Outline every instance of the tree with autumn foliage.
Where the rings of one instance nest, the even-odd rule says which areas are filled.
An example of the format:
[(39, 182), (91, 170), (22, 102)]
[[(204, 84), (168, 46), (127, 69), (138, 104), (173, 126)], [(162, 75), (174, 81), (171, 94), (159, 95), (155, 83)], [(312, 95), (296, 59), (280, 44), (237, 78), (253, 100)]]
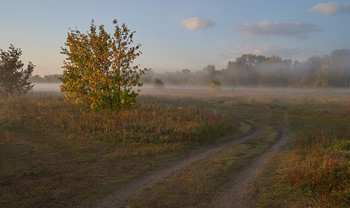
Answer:
[(35, 67), (30, 61), (28, 64), (26, 69), (22, 69), (24, 65), (20, 59), (22, 52), (20, 48), (16, 48), (11, 44), (8, 51), (4, 51), (0, 48), (0, 95), (7, 97), (14, 95), (21, 95), (26, 93), (30, 91), (34, 85), (31, 82), (30, 78)]
[(122, 108), (129, 107), (134, 103), (139, 91), (132, 88), (142, 86), (140, 78), (148, 69), (142, 69), (137, 65), (133, 65), (134, 60), (141, 54), (140, 48), (140, 44), (133, 45), (133, 38), (135, 31), (131, 31), (124, 23), (120, 27), (115, 19), (113, 22), (114, 26), (114, 34), (108, 34), (105, 30), (104, 25), (100, 25), (97, 29), (92, 19), (90, 30), (85, 35), (76, 29), (69, 32), (67, 39), (61, 53), (67, 56), (64, 62), (63, 69), (63, 75), (60, 79), (63, 83), (60, 87), (62, 92), (65, 92), (68, 99), (72, 99), (78, 103), (85, 103), (89, 105), (91, 109), (96, 110), (106, 109), (117, 110)]
[(210, 86), (210, 90), (213, 91), (217, 91), (221, 90), (222, 86), (221, 88), (221, 82), (217, 80), (213, 80), (212, 82), (211, 80)]

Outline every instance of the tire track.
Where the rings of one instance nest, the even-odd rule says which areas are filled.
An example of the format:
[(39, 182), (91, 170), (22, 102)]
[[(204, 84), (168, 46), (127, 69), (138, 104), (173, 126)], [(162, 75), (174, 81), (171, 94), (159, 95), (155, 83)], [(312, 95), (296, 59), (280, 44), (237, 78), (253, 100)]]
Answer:
[(280, 131), (280, 135), (278, 141), (273, 146), (252, 162), (237, 175), (234, 180), (230, 183), (228, 187), (221, 192), (217, 197), (215, 197), (212, 203), (213, 207), (219, 208), (236, 207), (240, 208), (243, 207), (252, 207), (256, 206), (256, 202), (248, 199), (247, 193), (248, 193), (251, 185), (257, 178), (261, 170), (265, 167), (267, 163), (272, 157), (276, 153), (284, 146), (288, 143), (289, 139), (287, 135), (288, 127), (288, 117), (286, 111), (284, 111), (284, 128)]
[[(102, 207), (126, 207), (128, 203), (128, 200), (138, 195), (143, 190), (168, 177), (188, 166), (193, 163), (202, 160), (207, 157), (227, 147), (245, 142), (258, 135), (260, 132), (256, 125), (245, 121), (242, 121), (252, 126), (253, 130), (252, 132), (238, 139), (231, 140), (214, 146), (196, 155), (190, 156), (186, 158), (180, 160), (167, 167), (160, 169), (147, 172), (144, 176), (129, 183), (125, 184), (119, 184), (115, 187), (113, 191), (106, 196), (95, 204), (89, 207), (99, 208)], [(241, 121), (241, 119), (236, 119)]]

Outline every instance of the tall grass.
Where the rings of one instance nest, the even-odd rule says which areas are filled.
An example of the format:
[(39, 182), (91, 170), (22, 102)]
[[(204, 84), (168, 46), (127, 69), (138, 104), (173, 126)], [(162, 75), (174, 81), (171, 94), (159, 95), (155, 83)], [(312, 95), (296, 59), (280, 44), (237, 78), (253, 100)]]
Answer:
[[(28, 129), (34, 132), (39, 132), (54, 136), (64, 136), (76, 140), (96, 140), (109, 143), (117, 148), (125, 147), (127, 151), (120, 151), (120, 156), (126, 156), (136, 154), (155, 154), (179, 148), (183, 145), (199, 143), (208, 143), (231, 131), (239, 131), (239, 122), (223, 116), (223, 115), (205, 109), (197, 105), (185, 105), (181, 106), (170, 103), (154, 103), (155, 100), (149, 99), (141, 100), (141, 104), (137, 108), (116, 112), (94, 112), (83, 110), (84, 106), (66, 102), (61, 97), (47, 97), (45, 98), (14, 98), (0, 101), (0, 114), (2, 126), (6, 128), (23, 128)], [(137, 147), (143, 147), (142, 151)]]

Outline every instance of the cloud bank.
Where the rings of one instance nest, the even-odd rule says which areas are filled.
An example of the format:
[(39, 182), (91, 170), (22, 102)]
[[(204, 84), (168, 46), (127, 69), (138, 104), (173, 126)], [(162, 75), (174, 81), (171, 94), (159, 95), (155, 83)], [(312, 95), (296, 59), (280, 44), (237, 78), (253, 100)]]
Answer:
[(308, 23), (296, 22), (277, 22), (261, 21), (263, 22), (253, 23), (247, 23), (239, 25), (236, 29), (245, 34), (260, 36), (270, 36), (274, 35), (278, 36), (291, 37), (303, 38), (308, 37), (308, 34), (312, 32), (319, 31), (317, 25)]
[(320, 3), (309, 9), (309, 12), (319, 13), (326, 16), (332, 16), (341, 13), (350, 13), (350, 5), (349, 3), (339, 4), (334, 2), (330, 2), (328, 3)]
[(202, 19), (198, 18), (188, 18), (190, 19), (185, 19), (180, 22), (180, 26), (184, 27), (189, 30), (193, 30), (206, 29), (211, 27), (215, 25), (215, 23), (209, 20)]

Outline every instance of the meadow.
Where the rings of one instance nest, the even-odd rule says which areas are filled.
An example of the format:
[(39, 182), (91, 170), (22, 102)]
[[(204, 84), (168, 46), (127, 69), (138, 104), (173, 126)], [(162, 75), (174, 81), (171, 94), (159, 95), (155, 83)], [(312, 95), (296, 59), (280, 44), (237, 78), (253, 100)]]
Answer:
[(117, 112), (95, 112), (87, 111), (83, 106), (64, 101), (63, 95), (39, 94), (33, 94), (27, 97), (6, 99), (0, 101), (1, 144), (0, 148), (1, 156), (0, 180), (1, 185), (0, 196), (0, 205), (8, 207), (47, 207), (58, 207), (75, 206), (88, 203), (95, 197), (103, 194), (117, 183), (125, 183), (137, 177), (146, 171), (169, 163), (201, 149), (219, 140), (223, 136), (227, 134), (240, 134), (240, 122), (218, 113), (212, 109), (203, 106), (200, 101), (193, 101), (148, 97), (141, 97), (138, 101), (139, 105), (133, 109)]
[[(346, 207), (350, 205), (349, 169), (350, 125), (350, 95), (345, 91), (335, 93), (310, 91), (306, 92), (237, 90), (233, 92), (195, 92), (196, 96), (187, 92), (173, 92), (159, 91), (154, 94), (145, 94), (139, 97), (136, 108), (118, 112), (94, 112), (86, 110), (85, 106), (66, 102), (61, 94), (47, 93), (33, 93), (25, 97), (0, 100), (0, 185), (0, 207), (83, 207), (93, 204), (112, 190), (118, 184), (127, 184), (134, 180), (143, 176), (146, 172), (167, 166), (186, 157), (191, 157), (229, 139), (237, 139), (257, 129), (260, 133), (246, 142), (226, 147), (219, 151), (177, 172), (147, 189), (135, 198), (129, 201), (130, 207), (213, 207), (216, 203), (215, 199), (240, 172), (277, 142), (282, 130), (288, 127), (289, 142), (264, 168), (248, 194), (247, 200), (259, 207)], [(287, 127), (283, 120), (286, 114), (289, 121)]]

